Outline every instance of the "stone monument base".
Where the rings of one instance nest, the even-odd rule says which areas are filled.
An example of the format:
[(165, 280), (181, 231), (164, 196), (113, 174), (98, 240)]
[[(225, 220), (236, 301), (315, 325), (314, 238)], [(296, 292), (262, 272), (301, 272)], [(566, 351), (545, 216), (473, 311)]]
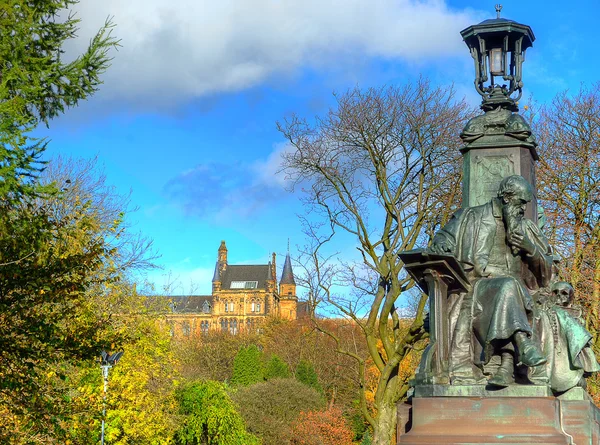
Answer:
[(581, 388), (575, 388), (559, 397), (545, 396), (544, 387), (512, 387), (492, 394), (481, 387), (439, 387), (433, 386), (418, 388), (412, 401), (408, 417), (405, 408), (400, 416), (398, 443), (402, 445), (471, 444), (494, 444), (517, 445), (525, 444), (566, 445), (600, 445), (600, 411)]
[(475, 444), (495, 444), (518, 445), (524, 444), (571, 445), (568, 436), (561, 431), (559, 403), (557, 399), (550, 397), (520, 398), (488, 397), (428, 397), (413, 399), (412, 410), (412, 427), (408, 433), (400, 437), (400, 445)]

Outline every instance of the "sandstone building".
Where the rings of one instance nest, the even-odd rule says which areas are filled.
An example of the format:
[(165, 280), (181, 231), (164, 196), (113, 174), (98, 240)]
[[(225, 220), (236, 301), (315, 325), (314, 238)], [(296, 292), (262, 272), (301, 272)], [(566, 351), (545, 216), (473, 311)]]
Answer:
[(172, 296), (172, 312), (168, 318), (175, 336), (196, 336), (214, 330), (226, 331), (235, 334), (243, 330), (256, 331), (264, 319), (269, 316), (280, 317), (286, 319), (297, 319), (298, 299), (296, 293), (296, 286), (289, 253), (286, 256), (281, 277), (277, 282), (276, 253), (272, 253), (272, 261), (262, 265), (229, 265), (227, 255), (228, 251), (224, 240), (219, 247), (213, 280), (211, 295)]

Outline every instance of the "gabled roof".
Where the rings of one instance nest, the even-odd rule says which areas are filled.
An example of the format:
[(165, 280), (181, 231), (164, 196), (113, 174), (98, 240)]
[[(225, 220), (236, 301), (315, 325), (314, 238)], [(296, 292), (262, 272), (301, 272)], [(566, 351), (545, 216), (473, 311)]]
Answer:
[(270, 265), (228, 265), (221, 277), (221, 289), (231, 289), (231, 283), (234, 281), (257, 281), (257, 285), (256, 289), (266, 289), (267, 280), (271, 279)]
[(203, 312), (203, 308), (204, 302), (208, 302), (212, 310), (212, 295), (199, 295), (197, 296), (170, 296), (172, 303), (172, 309), (174, 313), (196, 313)]

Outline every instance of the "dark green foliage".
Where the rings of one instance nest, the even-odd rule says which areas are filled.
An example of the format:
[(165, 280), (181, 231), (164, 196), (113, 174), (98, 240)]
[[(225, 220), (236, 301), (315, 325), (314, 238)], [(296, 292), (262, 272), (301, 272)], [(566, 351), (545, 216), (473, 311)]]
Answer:
[(286, 379), (274, 379), (247, 387), (240, 388), (232, 394), (232, 398), (238, 407), (239, 411), (246, 422), (247, 430), (261, 438), (264, 445), (283, 445), (289, 443), (292, 423), (296, 420), (301, 411), (315, 411), (324, 408), (325, 402), (323, 398), (317, 391), (302, 384), (291, 378)]
[(361, 443), (361, 445), (371, 445), (372, 443), (372, 438), (371, 434), (369, 430), (367, 430), (363, 436)]
[(290, 377), (289, 369), (286, 363), (280, 358), (277, 355), (273, 354), (270, 359), (265, 366), (264, 377), (267, 381), (274, 378), (286, 378)]
[[(45, 142), (30, 138), (27, 134), (40, 123), (47, 125), (49, 121), (93, 94), (101, 83), (100, 76), (110, 64), (109, 51), (119, 44), (111, 35), (112, 25), (109, 21), (98, 31), (85, 52), (69, 62), (62, 60), (63, 44), (76, 36), (79, 20), (74, 18), (67, 10), (78, 2), (74, 0), (12, 0), (0, 2), (0, 124), (0, 198), (14, 198), (24, 194), (46, 192), (34, 180), (43, 165), (40, 158), (46, 146)], [(55, 15), (60, 12), (61, 20)]]
[(364, 417), (360, 411), (358, 404), (356, 404), (357, 406), (353, 407), (347, 414), (351, 428), (354, 434), (354, 441), (361, 440), (368, 431), (368, 425), (365, 420)]
[(231, 383), (235, 385), (248, 386), (263, 381), (263, 374), (261, 353), (255, 345), (251, 345), (240, 349), (234, 360), (233, 374), (232, 376)]
[(252, 435), (246, 432), (243, 420), (226, 392), (223, 384), (211, 381), (193, 383), (182, 388), (177, 395), (181, 413), (184, 417), (180, 429), (176, 432), (175, 439), (177, 445), (260, 445), (260, 441)]
[(318, 381), (318, 377), (311, 363), (302, 359), (297, 366), (295, 376), (298, 381), (316, 390), (321, 393), (324, 391)]

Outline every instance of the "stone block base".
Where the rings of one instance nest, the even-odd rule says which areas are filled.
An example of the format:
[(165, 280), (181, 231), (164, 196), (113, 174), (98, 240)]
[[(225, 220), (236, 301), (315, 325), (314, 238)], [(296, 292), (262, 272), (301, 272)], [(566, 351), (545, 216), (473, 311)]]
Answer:
[(474, 444), (494, 444), (517, 445), (527, 444), (566, 445), (572, 444), (571, 438), (564, 433), (559, 400), (554, 397), (455, 397), (413, 397), (410, 431), (400, 436), (399, 443), (403, 445), (426, 445), (449, 444), (459, 445)]
[(573, 444), (578, 445), (600, 445), (600, 410), (593, 403), (585, 391), (581, 388), (574, 388), (561, 396), (559, 396), (561, 419), (565, 432), (573, 438)]

